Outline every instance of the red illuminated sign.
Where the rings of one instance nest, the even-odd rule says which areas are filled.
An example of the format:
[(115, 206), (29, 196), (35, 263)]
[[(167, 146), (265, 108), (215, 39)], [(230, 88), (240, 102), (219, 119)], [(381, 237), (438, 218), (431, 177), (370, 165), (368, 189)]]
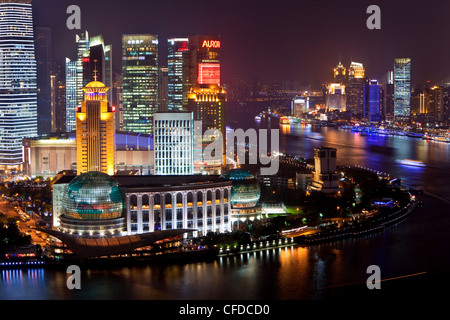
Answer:
[(188, 50), (188, 42), (185, 41), (185, 43), (184, 41), (178, 49), (178, 52), (182, 52), (183, 51)]
[(220, 64), (218, 63), (200, 63), (198, 67), (198, 83), (201, 84), (216, 84), (220, 86)]
[(82, 58), (82, 62), (88, 62), (91, 60), (87, 57), (83, 57), (85, 58)]
[(204, 40), (202, 44), (202, 49), (203, 47), (212, 48), (220, 48), (220, 41), (216, 40)]

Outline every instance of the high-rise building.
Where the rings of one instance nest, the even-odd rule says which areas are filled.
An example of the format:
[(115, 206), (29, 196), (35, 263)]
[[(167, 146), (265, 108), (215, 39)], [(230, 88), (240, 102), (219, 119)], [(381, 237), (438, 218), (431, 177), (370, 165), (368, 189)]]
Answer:
[[(83, 52), (82, 63), (83, 72), (82, 83), (82, 88), (95, 79), (103, 83), (108, 87), (112, 88), (113, 84), (112, 75), (112, 46), (104, 44), (103, 36), (98, 35), (89, 38), (89, 42), (88, 49)], [(112, 103), (112, 94), (113, 90), (108, 90), (108, 101)]]
[(333, 110), (345, 111), (346, 109), (346, 102), (347, 98), (346, 93), (346, 86), (339, 83), (332, 83), (327, 86), (326, 103), (326, 109), (330, 111)]
[(51, 63), (52, 65), (51, 56), (51, 29), (44, 27), (37, 27), (35, 30), (35, 52), (37, 67), (37, 103), (38, 125), (38, 134), (41, 135), (50, 133), (52, 128), (51, 123)]
[[(222, 173), (220, 168), (225, 162), (222, 157), (220, 161), (212, 160), (205, 161), (201, 156), (205, 147), (216, 139), (221, 138), (223, 148), (222, 153), (223, 157), (225, 154), (226, 132), (226, 123), (225, 110), (227, 98), (224, 88), (214, 84), (208, 85), (200, 85), (192, 88), (188, 96), (188, 111), (193, 113), (193, 119), (199, 124), (201, 124), (201, 128), (194, 128), (203, 134), (201, 141), (194, 141), (194, 168), (196, 172), (202, 171), (212, 173)], [(222, 137), (219, 137), (218, 132), (211, 134), (206, 134), (206, 130), (215, 129), (219, 131)], [(201, 170), (199, 166), (200, 161), (210, 169)], [(202, 146), (198, 147), (200, 143)]]
[(442, 87), (438, 86), (434, 86), (429, 89), (429, 106), (430, 110), (429, 111), (435, 116), (436, 120), (441, 122), (444, 121), (444, 91)]
[(51, 132), (66, 132), (66, 89), (65, 72), (62, 70), (61, 65), (58, 65), (53, 68), (51, 76)]
[(93, 81), (86, 85), (83, 89), (85, 93), (85, 101), (81, 103), (81, 106), (77, 108), (76, 116), (77, 126), (76, 134), (77, 150), (77, 173), (80, 174), (92, 171), (97, 171), (105, 173), (109, 175), (114, 175), (115, 171), (115, 145), (114, 141), (115, 125), (114, 115), (115, 107), (111, 106), (107, 98), (107, 91), (110, 89), (102, 83), (97, 81)]
[[(161, 68), (160, 67), (159, 72), (158, 97), (158, 104), (159, 112), (164, 112), (168, 111), (168, 68)], [(173, 110), (176, 111), (182, 111), (180, 110)]]
[(133, 34), (131, 35), (123, 35), (122, 40), (122, 58), (123, 90), (123, 130), (128, 132), (145, 133), (153, 133), (153, 114), (158, 111), (158, 76), (159, 72), (158, 63), (158, 39), (157, 35), (143, 34)]
[[(83, 81), (83, 56), (86, 50), (88, 50), (90, 44), (88, 31), (84, 31), (86, 32), (79, 34), (81, 35), (76, 35), (76, 59), (74, 60), (76, 64), (76, 82), (77, 90), (76, 107), (79, 107), (84, 100), (83, 86), (84, 88), (85, 84)], [(71, 112), (75, 113), (75, 109)]]
[(123, 95), (122, 78), (122, 74), (120, 73), (114, 73), (115, 76), (114, 81), (113, 92), (114, 90), (113, 101), (113, 105), (116, 106), (116, 112), (115, 116), (116, 120), (116, 130), (121, 131), (123, 130)]
[[(189, 37), (189, 50), (183, 50), (183, 98), (187, 99), (187, 96), (191, 89), (199, 85), (208, 85), (212, 84), (220, 87), (221, 82), (220, 73), (220, 54), (221, 42), (219, 37), (215, 36), (206, 36), (199, 35)], [(183, 101), (186, 105), (187, 100)]]
[(0, 15), (1, 19), (0, 28), (0, 111), (1, 118), (0, 125), (0, 167), (7, 169), (19, 168), (22, 163), (22, 138), (37, 136), (37, 76), (33, 29), (32, 5), (30, 0), (0, 0)]
[(364, 86), (364, 106), (363, 111), (364, 109), (363, 116), (364, 120), (371, 122), (381, 122), (381, 94), (380, 96), (381, 89), (379, 84), (377, 80), (367, 80)]
[(73, 61), (66, 57), (65, 70), (65, 80), (66, 110), (66, 126), (65, 128), (66, 132), (70, 132), (76, 130), (76, 119), (75, 115), (77, 106), (78, 96), (77, 66), (77, 61)]
[(76, 58), (74, 59), (66, 58), (66, 131), (70, 132), (76, 129), (76, 108), (80, 106), (84, 98), (83, 87), (86, 85), (83, 81), (83, 55), (89, 48), (89, 35), (86, 30), (85, 32), (75, 36), (76, 46)]
[(189, 39), (187, 38), (172, 38), (168, 40), (168, 91), (167, 89), (168, 109), (170, 111), (183, 111), (183, 52), (189, 49), (188, 43)]
[(339, 62), (339, 64), (334, 68), (333, 73), (333, 82), (335, 83), (339, 83), (345, 85), (347, 81), (347, 76), (346, 71), (347, 71), (345, 67), (343, 66), (341, 62)]
[(409, 122), (411, 113), (411, 58), (396, 58), (394, 64), (394, 117), (395, 121), (404, 122)]
[(393, 75), (393, 71), (388, 71), (382, 78), (380, 82), (381, 82), (382, 90), (383, 93), (382, 98), (383, 102), (382, 107), (383, 118), (386, 120), (391, 120), (393, 119), (394, 111), (394, 88)]
[(347, 110), (351, 112), (353, 117), (361, 118), (363, 111), (363, 93), (365, 78), (365, 70), (362, 63), (355, 62), (351, 62), (348, 73), (348, 83), (346, 87), (347, 95)]
[(194, 130), (193, 116), (192, 112), (178, 112), (158, 113), (154, 113), (154, 148), (155, 170), (155, 175), (188, 175), (193, 174), (194, 170), (193, 161), (193, 152)]

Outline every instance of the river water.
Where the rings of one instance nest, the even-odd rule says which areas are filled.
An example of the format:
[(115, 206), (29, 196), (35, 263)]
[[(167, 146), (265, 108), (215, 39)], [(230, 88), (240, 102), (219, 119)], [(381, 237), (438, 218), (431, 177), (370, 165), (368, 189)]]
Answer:
[[(279, 126), (276, 119), (265, 120), (260, 124), (254, 122), (251, 116), (246, 121), (230, 119), (230, 125), (243, 128), (263, 126), (280, 129), (280, 151), (312, 158), (313, 148), (324, 145), (338, 148), (337, 163), (361, 165), (400, 177), (406, 183), (421, 188), (425, 191), (423, 207), (419, 208), (406, 220), (379, 233), (361, 238), (310, 246), (287, 247), (220, 258), (214, 261), (206, 262), (141, 266), (102, 270), (82, 270), (82, 290), (69, 290), (66, 286), (67, 276), (63, 270), (32, 269), (28, 270), (0, 270), (0, 299), (162, 299), (166, 300), (193, 299), (275, 299), (279, 300), (306, 299), (355, 299), (375, 296), (394, 298), (401, 294), (413, 297), (429, 297), (445, 284), (447, 272), (450, 268), (450, 191), (450, 144), (431, 142), (415, 138), (394, 136), (367, 136), (333, 128), (315, 128), (301, 125)], [(380, 266), (382, 290), (369, 290), (366, 286), (368, 265)], [(426, 167), (405, 166), (400, 163), (400, 159), (411, 159), (423, 161)], [(373, 145), (389, 147), (386, 152), (379, 148), (373, 149)]]

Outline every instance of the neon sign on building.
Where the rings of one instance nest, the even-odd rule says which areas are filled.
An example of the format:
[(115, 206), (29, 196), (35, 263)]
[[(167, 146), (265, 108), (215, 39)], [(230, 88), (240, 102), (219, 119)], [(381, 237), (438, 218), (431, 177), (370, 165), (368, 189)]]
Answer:
[(202, 44), (202, 48), (220, 48), (220, 41), (216, 40), (204, 40)]
[(200, 63), (198, 66), (198, 83), (201, 84), (216, 84), (220, 86), (220, 64), (218, 63)]

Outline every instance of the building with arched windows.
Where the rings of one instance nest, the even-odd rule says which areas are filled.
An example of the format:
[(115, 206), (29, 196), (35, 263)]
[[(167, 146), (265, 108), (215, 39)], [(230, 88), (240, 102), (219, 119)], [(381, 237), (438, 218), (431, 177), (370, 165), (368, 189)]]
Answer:
[[(202, 236), (211, 231), (220, 233), (231, 231), (231, 197), (232, 181), (220, 176), (187, 175), (183, 176), (125, 175), (111, 176), (98, 182), (93, 179), (99, 174), (90, 172), (77, 177), (65, 175), (53, 184), (53, 228), (62, 232), (79, 234), (86, 237), (113, 236), (118, 235), (132, 235), (158, 231), (180, 229), (190, 229), (188, 237)], [(85, 203), (88, 212), (81, 211), (80, 203)], [(121, 213), (117, 209), (116, 202), (120, 202), (122, 206)], [(117, 201), (117, 193), (116, 186), (120, 191), (121, 199)], [(120, 231), (114, 223), (115, 220), (120, 221)], [(83, 180), (83, 185), (78, 184), (79, 179)], [(109, 232), (105, 232), (105, 227), (110, 228)], [(96, 214), (91, 214), (91, 208)]]

